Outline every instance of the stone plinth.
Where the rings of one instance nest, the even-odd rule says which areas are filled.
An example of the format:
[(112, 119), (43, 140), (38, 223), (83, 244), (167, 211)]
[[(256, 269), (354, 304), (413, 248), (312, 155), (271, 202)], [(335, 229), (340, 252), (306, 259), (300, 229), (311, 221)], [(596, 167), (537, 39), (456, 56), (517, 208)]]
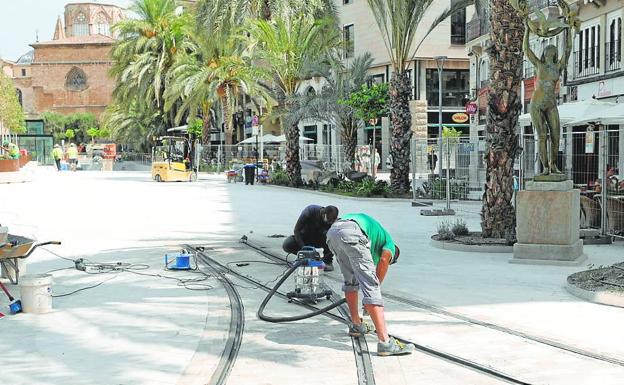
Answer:
[(572, 181), (567, 180), (562, 182), (527, 182), (527, 190), (518, 192), (516, 209), (517, 217), (517, 242), (514, 246), (514, 258), (509, 262), (516, 263), (556, 264), (573, 265), (582, 263), (586, 258), (583, 253), (583, 242), (579, 236), (580, 191), (573, 188)]

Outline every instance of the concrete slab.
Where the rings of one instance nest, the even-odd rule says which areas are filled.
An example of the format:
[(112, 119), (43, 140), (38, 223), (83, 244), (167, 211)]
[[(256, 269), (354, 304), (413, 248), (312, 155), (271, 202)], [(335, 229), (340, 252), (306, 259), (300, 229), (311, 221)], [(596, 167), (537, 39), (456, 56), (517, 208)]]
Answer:
[[(624, 340), (620, 332), (624, 319), (623, 309), (590, 303), (570, 295), (565, 288), (566, 276), (587, 267), (545, 266), (508, 264), (506, 254), (479, 254), (436, 249), (429, 244), (429, 237), (436, 231), (440, 218), (422, 216), (410, 208), (411, 201), (360, 200), (257, 185), (227, 184), (224, 176), (202, 176), (197, 183), (154, 183), (146, 172), (83, 172), (71, 173), (41, 172), (30, 183), (0, 185), (0, 208), (0, 222), (13, 232), (42, 240), (59, 239), (64, 245), (47, 249), (70, 259), (81, 257), (100, 262), (125, 262), (149, 264), (148, 272), (162, 274), (162, 254), (184, 243), (206, 244), (228, 262), (259, 258), (236, 243), (243, 233), (263, 240), (270, 248), (278, 248), (282, 240), (267, 238), (273, 234), (289, 235), (301, 209), (311, 203), (337, 205), (342, 212), (366, 212), (381, 220), (403, 250), (399, 264), (391, 267), (383, 287), (384, 292), (421, 300), (470, 317), (624, 361)], [(123, 272), (101, 286), (54, 300), (55, 311), (44, 316), (22, 315), (1, 318), (2, 329), (12, 331), (0, 337), (0, 361), (12, 370), (0, 372), (0, 384), (189, 384), (202, 382), (216, 364), (223, 347), (230, 307), (218, 280), (207, 281), (214, 289), (197, 291), (182, 289), (172, 280)], [(343, 325), (324, 318), (315, 318), (300, 324), (274, 325), (258, 321), (254, 314), (264, 294), (238, 281), (245, 308), (246, 322), (242, 348), (228, 384), (357, 384), (353, 353)], [(482, 363), (534, 383), (615, 384), (624, 376), (623, 367), (549, 348), (498, 332), (472, 326), (452, 318), (442, 317), (402, 304), (388, 303), (389, 330), (431, 346)], [(499, 381), (427, 355), (417, 354), (409, 357), (391, 358), (371, 357), (378, 384), (489, 384)], [(108, 275), (88, 275), (70, 269), (55, 271), (54, 292), (60, 294), (98, 283)], [(601, 265), (622, 261), (624, 245), (618, 241), (612, 245), (587, 245), (588, 264)], [(28, 272), (38, 273), (72, 266), (72, 262), (39, 250), (29, 258)], [(471, 229), (479, 229), (479, 203), (452, 203), (453, 208)], [(247, 272), (270, 281), (279, 273), (275, 265), (248, 266)], [(292, 305), (276, 301), (268, 309), (278, 314), (293, 312)], [(369, 347), (375, 351), (375, 337), (368, 338)], [(0, 310), (8, 303), (1, 298)]]

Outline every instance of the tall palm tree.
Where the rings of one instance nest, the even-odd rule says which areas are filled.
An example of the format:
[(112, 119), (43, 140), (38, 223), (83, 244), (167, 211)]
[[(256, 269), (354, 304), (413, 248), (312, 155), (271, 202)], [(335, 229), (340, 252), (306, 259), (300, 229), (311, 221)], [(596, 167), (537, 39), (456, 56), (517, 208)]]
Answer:
[(149, 108), (135, 101), (125, 105), (113, 104), (109, 106), (102, 116), (102, 126), (111, 131), (111, 137), (123, 143), (133, 145), (135, 149), (145, 152), (149, 151), (151, 140), (152, 137), (161, 135), (165, 132), (167, 125), (159, 111)]
[(523, 55), (522, 45), (525, 27), (522, 18), (511, 5), (509, 0), (490, 0), (491, 46), (490, 52), (490, 91), (488, 97), (488, 105), (486, 129), (487, 148), (485, 157), (486, 169), (486, 179), (481, 216), (482, 233), (484, 237), (506, 238), (511, 239), (515, 238), (515, 210), (512, 204), (513, 192), (513, 170), (515, 158), (519, 150), (517, 133), (516, 129), (521, 111), (521, 99), (520, 90), (523, 77)]
[(415, 53), (413, 46), (417, 29), (423, 17), (433, 0), (367, 0), (380, 31), (393, 68), (393, 73), (390, 83), (390, 110), (392, 125), (392, 137), (390, 151), (393, 161), (393, 167), (391, 173), (391, 187), (394, 192), (404, 193), (410, 190), (409, 178), (410, 160), (411, 116), (409, 108), (409, 101), (412, 91), (407, 71), (409, 64)]
[(355, 57), (346, 67), (339, 58), (333, 58), (329, 65), (319, 66), (316, 70), (325, 80), (324, 84), (320, 91), (311, 95), (303, 94), (296, 104), (299, 108), (294, 113), (299, 115), (301, 119), (309, 118), (336, 123), (345, 149), (345, 160), (352, 168), (355, 158), (355, 153), (357, 142), (357, 131), (359, 123), (354, 109), (344, 102), (355, 91), (359, 90), (370, 78), (366, 71), (371, 67), (373, 61), (371, 53), (366, 54)]
[(317, 20), (303, 13), (299, 13), (285, 19), (281, 18), (270, 22), (263, 20), (257, 20), (252, 22), (249, 29), (250, 34), (256, 45), (254, 50), (259, 63), (268, 69), (267, 83), (266, 87), (277, 104), (275, 111), (279, 115), (281, 127), (286, 136), (286, 155), (287, 171), (290, 179), (291, 185), (298, 186), (302, 184), (301, 175), (301, 166), (299, 160), (299, 115), (291, 112), (297, 110), (297, 94), (302, 81), (309, 77), (309, 70), (311, 64), (323, 59), (329, 49), (337, 44), (337, 31), (327, 20)]
[[(159, 111), (164, 112), (163, 96), (166, 76), (174, 61), (175, 56), (187, 33), (188, 20), (189, 14), (178, 14), (177, 9), (180, 4), (175, 0), (135, 0), (129, 9), (137, 15), (137, 18), (125, 19), (113, 26), (115, 31), (119, 33), (119, 38), (112, 51), (113, 63), (111, 73), (116, 79), (117, 83), (113, 95), (122, 106), (130, 101), (138, 101)], [(169, 117), (168, 121), (174, 120)]]

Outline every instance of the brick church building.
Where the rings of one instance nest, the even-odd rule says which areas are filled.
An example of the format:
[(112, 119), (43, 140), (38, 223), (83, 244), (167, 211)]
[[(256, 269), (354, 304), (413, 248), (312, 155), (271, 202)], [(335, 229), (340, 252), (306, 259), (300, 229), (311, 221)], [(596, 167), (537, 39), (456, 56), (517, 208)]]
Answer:
[(42, 112), (51, 111), (63, 114), (69, 114), (77, 112), (90, 112), (99, 117), (111, 101), (115, 82), (107, 75), (112, 64), (110, 52), (115, 41), (111, 28), (116, 23), (124, 18), (124, 9), (117, 6), (98, 3), (70, 3), (65, 6), (64, 19), (58, 18), (52, 40), (31, 43), (33, 49), (14, 62), (0, 59), (0, 69), (12, 78), (28, 120), (38, 120)]

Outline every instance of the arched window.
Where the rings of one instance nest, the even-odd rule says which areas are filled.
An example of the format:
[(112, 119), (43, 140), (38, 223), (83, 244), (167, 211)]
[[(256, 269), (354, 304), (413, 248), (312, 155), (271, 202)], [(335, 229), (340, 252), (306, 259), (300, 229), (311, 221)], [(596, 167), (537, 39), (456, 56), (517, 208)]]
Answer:
[(66, 88), (72, 91), (81, 91), (87, 88), (87, 77), (84, 71), (77, 67), (73, 67), (68, 73), (66, 77)]
[(87, 19), (84, 13), (80, 12), (74, 17), (72, 25), (72, 36), (85, 36), (89, 35), (89, 31)]
[(310, 85), (306, 91), (307, 96), (312, 97), (315, 95), (316, 95), (316, 90), (311, 86)]
[(23, 107), (23, 95), (21, 90), (20, 89), (16, 89), (16, 92), (19, 104)]
[(95, 29), (95, 33), (107, 36), (110, 36), (110, 29), (108, 21), (106, 17), (103, 13), (99, 13), (96, 19)]

